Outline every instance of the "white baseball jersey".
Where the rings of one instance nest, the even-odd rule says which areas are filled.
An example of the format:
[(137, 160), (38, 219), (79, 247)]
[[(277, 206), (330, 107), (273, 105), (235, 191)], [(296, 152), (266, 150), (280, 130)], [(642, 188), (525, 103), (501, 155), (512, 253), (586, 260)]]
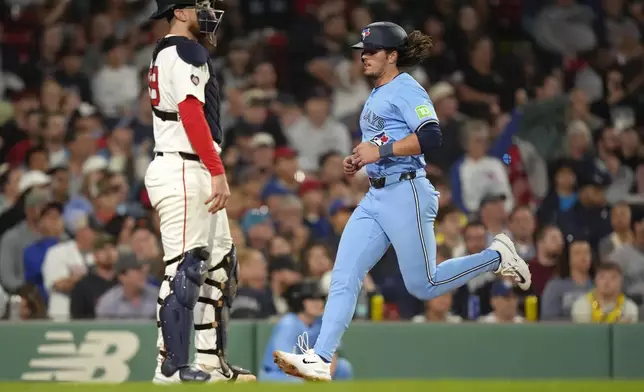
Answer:
[[(197, 67), (187, 63), (178, 56), (176, 46), (170, 46), (160, 51), (155, 62), (151, 62), (148, 77), (149, 94), (152, 106), (161, 111), (165, 112), (178, 113), (178, 104), (185, 100), (189, 95), (196, 97), (201, 103), (205, 105), (205, 88), (210, 76), (207, 64)], [(164, 121), (153, 114), (153, 125), (155, 145), (154, 152), (182, 152), (196, 154), (188, 138), (182, 121)], [(216, 151), (220, 154), (221, 148), (213, 141)]]

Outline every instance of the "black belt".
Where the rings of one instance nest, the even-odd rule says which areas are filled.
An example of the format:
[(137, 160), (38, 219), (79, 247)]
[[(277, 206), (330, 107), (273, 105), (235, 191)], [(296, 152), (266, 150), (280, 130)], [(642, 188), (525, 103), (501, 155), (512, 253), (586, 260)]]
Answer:
[[(200, 159), (198, 155), (189, 153), (180, 152), (176, 152), (182, 159), (187, 160), (193, 161), (200, 162)], [(155, 155), (158, 156), (164, 156), (164, 152), (156, 152)], [(167, 262), (167, 264), (171, 264), (172, 262), (176, 261), (182, 257), (184, 256), (182, 255), (178, 256), (177, 260)]]
[[(369, 178), (369, 179), (371, 186), (375, 188), (375, 189), (379, 189), (384, 188), (387, 184), (387, 177), (382, 177), (378, 178)], [(416, 171), (412, 171), (410, 172), (406, 172), (401, 174), (397, 181), (411, 180), (415, 179), (417, 175)]]
[(165, 122), (166, 121), (171, 121), (175, 122), (179, 121), (179, 118), (178, 113), (174, 112), (167, 112), (161, 111), (157, 109), (154, 107), (152, 107), (152, 110), (155, 115), (160, 119)]

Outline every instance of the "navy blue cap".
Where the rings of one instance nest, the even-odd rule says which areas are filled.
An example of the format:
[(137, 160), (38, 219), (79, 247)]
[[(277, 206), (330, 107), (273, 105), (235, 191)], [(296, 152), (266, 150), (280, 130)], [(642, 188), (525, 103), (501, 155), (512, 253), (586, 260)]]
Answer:
[(157, 10), (148, 19), (163, 19), (168, 11), (172, 10), (174, 8), (178, 8), (182, 6), (193, 6), (196, 4), (195, 0), (156, 0), (157, 6)]
[(346, 211), (351, 212), (355, 209), (355, 205), (353, 205), (341, 199), (339, 199), (332, 202), (329, 207), (329, 216), (333, 216), (339, 212), (340, 211)]
[(490, 292), (491, 297), (500, 296), (507, 296), (514, 293), (514, 289), (512, 283), (505, 280), (498, 280), (493, 283), (491, 287)]
[(396, 49), (403, 45), (407, 39), (407, 32), (400, 26), (391, 22), (375, 22), (365, 27), (361, 34), (361, 42), (358, 43), (352, 46), (353, 49), (373, 49), (377, 50), (382, 49)]

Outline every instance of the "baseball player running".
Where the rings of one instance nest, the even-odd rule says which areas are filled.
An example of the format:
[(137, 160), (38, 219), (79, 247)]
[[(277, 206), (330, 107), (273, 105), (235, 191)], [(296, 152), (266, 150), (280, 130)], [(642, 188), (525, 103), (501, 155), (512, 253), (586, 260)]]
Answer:
[[(159, 214), (166, 275), (160, 289), (158, 304), (158, 364), (154, 378), (155, 383), (255, 379), (248, 371), (227, 365), (226, 356), (226, 336), (228, 309), (236, 292), (237, 262), (224, 206), (230, 194), (222, 162), (219, 156), (222, 133), (219, 121), (219, 92), (208, 51), (196, 41), (205, 36), (214, 44), (216, 31), (224, 12), (211, 6), (210, 1), (194, 0), (157, 0), (157, 10), (150, 19), (168, 19), (171, 33), (157, 43), (149, 70), (149, 90), (154, 118), (155, 157), (146, 172), (145, 183), (152, 204)], [(194, 324), (196, 355), (192, 367), (189, 362), (190, 340)]]
[(504, 234), (497, 235), (489, 248), (480, 253), (445, 261), (436, 266), (436, 248), (433, 223), (438, 210), (438, 192), (426, 178), (424, 154), (441, 146), (442, 140), (438, 122), (433, 106), (425, 90), (407, 73), (401, 72), (401, 68), (415, 65), (428, 56), (431, 48), (431, 39), (416, 30), (408, 36), (402, 27), (388, 22), (378, 22), (368, 25), (362, 32), (362, 40), (352, 48), (361, 50), (365, 76), (374, 79), (375, 86), (362, 111), (360, 123), (364, 141), (342, 162), (346, 175), (352, 175), (365, 164), (372, 186), (352, 215), (342, 235), (332, 275), (332, 281), (319, 336), (313, 349), (297, 354), (280, 351), (274, 352), (274, 360), (286, 373), (310, 380), (330, 381), (330, 362), (343, 334), (352, 318), (363, 279), (392, 243), (395, 249), (405, 284), (410, 293), (422, 300), (427, 300), (456, 289), (475, 277), (489, 271), (513, 277), (522, 289), (528, 289), (532, 281), (527, 264), (519, 257), (511, 240)]

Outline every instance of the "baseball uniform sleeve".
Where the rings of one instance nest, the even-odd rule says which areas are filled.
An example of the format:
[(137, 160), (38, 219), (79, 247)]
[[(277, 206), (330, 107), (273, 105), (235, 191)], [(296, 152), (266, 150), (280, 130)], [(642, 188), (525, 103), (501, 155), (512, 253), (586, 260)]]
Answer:
[(200, 66), (190, 65), (180, 58), (179, 58), (172, 69), (173, 96), (178, 104), (183, 101), (189, 96), (195, 96), (203, 105), (205, 102), (205, 88), (210, 76), (209, 73), (207, 63)]
[(415, 132), (424, 125), (430, 123), (438, 123), (438, 119), (434, 108), (425, 90), (418, 86), (405, 86), (399, 90), (399, 95), (392, 103), (412, 132)]

